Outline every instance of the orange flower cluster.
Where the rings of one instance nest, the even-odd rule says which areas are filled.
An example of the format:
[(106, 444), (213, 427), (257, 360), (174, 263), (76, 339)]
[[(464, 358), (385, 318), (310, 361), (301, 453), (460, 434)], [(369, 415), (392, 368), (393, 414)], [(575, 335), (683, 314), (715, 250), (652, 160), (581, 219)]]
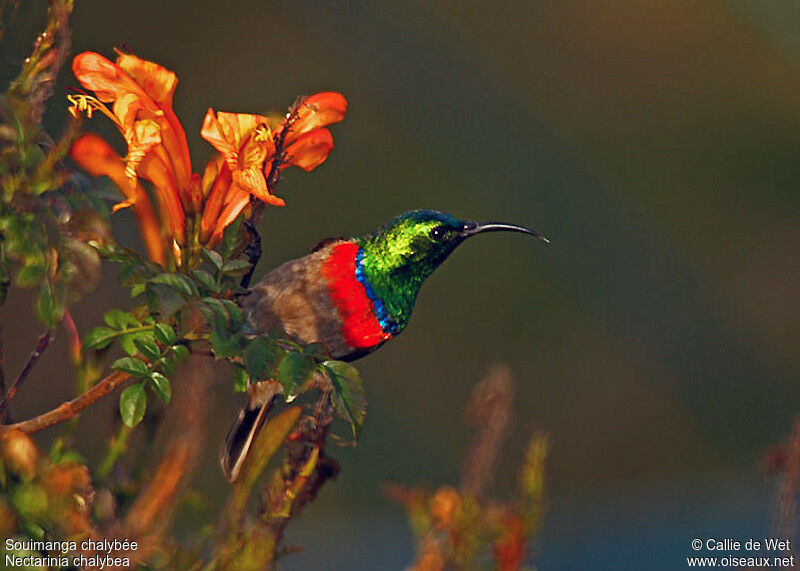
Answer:
[[(130, 206), (134, 209), (149, 257), (162, 265), (170, 254), (180, 263), (180, 252), (186, 244), (212, 247), (218, 243), (224, 230), (250, 203), (252, 198), (277, 207), (285, 202), (271, 192), (279, 171), (293, 165), (309, 171), (325, 161), (333, 147), (333, 138), (327, 126), (342, 120), (346, 112), (347, 101), (340, 93), (326, 92), (298, 99), (287, 114), (277, 119), (259, 115), (208, 111), (200, 134), (220, 153), (208, 162), (202, 177), (193, 172), (185, 133), (172, 108), (173, 97), (178, 80), (175, 74), (159, 65), (122, 52), (115, 63), (95, 52), (84, 52), (73, 58), (73, 71), (80, 83), (96, 95), (70, 95), (72, 114), (101, 112), (112, 120), (125, 139), (128, 149), (127, 157), (121, 157), (100, 137), (86, 133), (73, 144), (70, 155), (81, 167), (94, 176), (108, 175), (126, 197), (114, 210)], [(142, 179), (152, 185), (155, 209), (142, 183)]]

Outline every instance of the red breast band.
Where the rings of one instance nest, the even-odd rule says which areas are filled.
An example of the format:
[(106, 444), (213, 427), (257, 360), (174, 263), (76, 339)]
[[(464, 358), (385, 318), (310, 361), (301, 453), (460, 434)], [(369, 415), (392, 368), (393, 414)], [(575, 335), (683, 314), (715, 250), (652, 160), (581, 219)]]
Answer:
[(322, 273), (327, 282), (329, 295), (343, 324), (341, 330), (347, 344), (355, 348), (371, 348), (391, 338), (391, 334), (383, 331), (374, 311), (372, 302), (367, 295), (364, 285), (356, 279), (356, 257), (360, 249), (357, 243), (348, 242), (334, 246), (328, 258), (323, 262)]

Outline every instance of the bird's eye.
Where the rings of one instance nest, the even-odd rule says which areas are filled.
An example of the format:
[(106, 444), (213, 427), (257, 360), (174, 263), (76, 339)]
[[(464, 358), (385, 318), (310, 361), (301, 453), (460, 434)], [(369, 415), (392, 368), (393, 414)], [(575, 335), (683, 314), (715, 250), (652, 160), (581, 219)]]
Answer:
[(429, 233), (430, 238), (435, 241), (440, 241), (446, 236), (447, 230), (444, 226), (438, 226), (431, 229)]

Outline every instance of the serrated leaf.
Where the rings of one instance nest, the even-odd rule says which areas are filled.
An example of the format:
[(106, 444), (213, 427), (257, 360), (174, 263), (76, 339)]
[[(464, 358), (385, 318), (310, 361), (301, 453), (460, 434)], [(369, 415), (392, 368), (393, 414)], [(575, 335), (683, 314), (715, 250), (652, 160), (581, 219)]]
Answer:
[(220, 299), (219, 301), (225, 308), (230, 318), (231, 326), (235, 329), (239, 329), (244, 322), (244, 317), (241, 308), (233, 301), (226, 299)]
[(234, 385), (234, 392), (241, 393), (246, 392), (248, 388), (249, 382), (249, 376), (246, 371), (243, 367), (235, 366), (234, 369), (235, 374)]
[(134, 344), (141, 354), (151, 361), (155, 361), (161, 357), (161, 350), (154, 341), (142, 337), (133, 339)]
[(212, 292), (217, 292), (219, 288), (218, 287), (215, 279), (211, 274), (204, 270), (200, 269), (192, 270), (192, 275), (196, 282), (206, 289)]
[(119, 408), (121, 417), (125, 425), (132, 428), (139, 424), (143, 418), (146, 408), (146, 395), (143, 383), (140, 382), (128, 387), (121, 393), (120, 397)]
[(278, 381), (284, 386), (284, 395), (288, 398), (293, 395), (295, 388), (304, 385), (311, 375), (314, 369), (316, 364), (314, 360), (298, 352), (293, 351), (286, 354), (280, 363), (278, 371)]
[(262, 337), (257, 337), (248, 344), (243, 353), (243, 363), (247, 372), (252, 379), (261, 380), (276, 377), (280, 363), (284, 356), (286, 351), (275, 344)]
[(138, 327), (142, 324), (132, 315), (119, 309), (111, 309), (104, 314), (103, 318), (105, 323), (111, 328), (119, 330), (127, 329), (133, 327)]
[(224, 264), (223, 258), (220, 254), (213, 250), (207, 248), (203, 248), (202, 253), (203, 257), (213, 266), (218, 270), (222, 268)]
[(151, 386), (158, 397), (167, 405), (171, 399), (171, 387), (169, 379), (159, 372), (153, 372), (150, 376)]
[(190, 352), (186, 346), (182, 345), (176, 345), (172, 347), (172, 351), (176, 360), (183, 362), (187, 360), (189, 356)]
[(92, 329), (86, 334), (83, 340), (83, 349), (102, 349), (108, 346), (118, 334), (118, 332), (107, 327), (101, 326)]
[(324, 362), (323, 364), (334, 387), (333, 404), (338, 415), (350, 422), (353, 429), (354, 438), (357, 439), (363, 426), (367, 404), (362, 380), (356, 368), (342, 361), (329, 360)]
[(115, 361), (112, 365), (112, 369), (119, 371), (124, 372), (136, 377), (143, 378), (149, 376), (149, 369), (146, 363), (139, 359), (134, 357), (124, 357)]
[(192, 280), (185, 276), (179, 274), (169, 273), (162, 273), (149, 280), (149, 283), (166, 286), (188, 297), (200, 295), (197, 287)]
[(229, 311), (219, 298), (205, 297), (202, 300), (204, 304), (202, 307), (205, 311), (209, 311), (213, 317), (213, 321), (212, 326), (219, 330), (230, 330), (231, 318)]
[(177, 338), (173, 328), (167, 324), (157, 323), (154, 328), (155, 339), (160, 343), (164, 345), (173, 345), (177, 340)]

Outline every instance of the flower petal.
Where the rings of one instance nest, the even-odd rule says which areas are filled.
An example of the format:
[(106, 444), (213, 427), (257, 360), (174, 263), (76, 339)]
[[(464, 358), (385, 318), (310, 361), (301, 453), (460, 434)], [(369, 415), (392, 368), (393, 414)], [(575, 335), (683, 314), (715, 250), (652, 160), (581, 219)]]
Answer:
[(217, 218), (213, 233), (206, 246), (213, 248), (221, 239), (225, 228), (231, 224), (238, 216), (245, 207), (249, 205), (250, 199), (250, 193), (234, 184), (230, 188), (228, 192), (227, 202), (219, 217)]
[(205, 117), (200, 135), (219, 151), (234, 170), (241, 165), (246, 168), (262, 162), (270, 151), (274, 152), (274, 145), (267, 132), (263, 133), (258, 130), (268, 128), (268, 118), (260, 115), (222, 112), (215, 113), (210, 107)]
[(320, 164), (324, 162), (333, 148), (333, 138), (330, 132), (327, 128), (319, 128), (302, 135), (295, 140), (286, 150), (286, 158), (282, 168), (293, 165), (301, 168), (306, 171), (310, 171)]
[(165, 260), (165, 250), (158, 223), (152, 204), (144, 190), (135, 179), (131, 180), (125, 173), (125, 162), (107, 142), (95, 134), (85, 134), (78, 138), (73, 144), (70, 150), (70, 155), (80, 167), (93, 176), (107, 176), (114, 182), (126, 197), (126, 202), (131, 202), (138, 222), (143, 241), (149, 257), (155, 262), (163, 265)]
[(85, 88), (94, 91), (99, 100), (105, 102), (115, 101), (127, 93), (132, 93), (141, 99), (142, 106), (152, 113), (158, 113), (158, 106), (126, 72), (103, 56), (94, 52), (83, 52), (73, 59), (72, 69), (76, 77)]
[[(185, 134), (171, 107), (171, 99), (177, 79), (170, 80), (171, 71), (132, 56), (119, 59), (136, 75), (135, 79), (122, 68), (96, 52), (83, 52), (73, 59), (73, 72), (83, 86), (95, 92), (99, 100), (105, 102), (115, 101), (114, 112), (120, 121), (123, 134), (128, 142), (132, 137), (130, 131), (136, 119), (152, 119), (160, 125), (162, 143), (169, 157), (179, 188), (184, 192), (189, 192), (191, 181), (191, 164)], [(150, 94), (158, 96), (158, 103)], [(143, 81), (143, 86), (139, 84), (136, 79)]]
[(306, 98), (298, 105), (294, 113), (296, 118), (289, 126), (290, 131), (286, 137), (286, 143), (290, 143), (300, 135), (318, 128), (342, 121), (345, 116), (347, 108), (347, 101), (342, 94), (335, 92), (321, 92)]
[(238, 151), (238, 145), (232, 133), (228, 130), (228, 126), (219, 120), (213, 109), (209, 108), (204, 119), (201, 130), (201, 137), (207, 141), (228, 161), (236, 158)]
[(142, 59), (130, 54), (120, 53), (117, 59), (117, 65), (123, 70), (157, 103), (161, 106), (172, 106), (173, 97), (178, 81), (177, 77), (174, 73), (155, 63)]
[[(201, 221), (200, 242), (204, 243), (208, 240), (217, 224), (220, 213), (232, 182), (232, 174), (226, 163), (222, 163), (218, 171), (211, 187), (204, 204), (203, 213)], [(218, 164), (219, 162), (212, 159), (206, 169), (206, 174), (208, 174), (210, 169), (213, 169), (212, 164)]]
[(252, 167), (245, 169), (240, 169), (233, 172), (233, 183), (240, 188), (253, 194), (258, 199), (266, 202), (269, 195), (265, 177), (262, 171), (257, 167)]
[(181, 203), (177, 180), (174, 171), (169, 165), (169, 159), (163, 147), (159, 146), (154, 148), (152, 152), (146, 155), (138, 170), (139, 175), (153, 184), (162, 217), (170, 225), (172, 237), (182, 244), (185, 242), (185, 213)]
[(161, 129), (157, 123), (148, 119), (135, 121), (131, 133), (131, 137), (128, 143), (128, 154), (126, 158), (126, 172), (128, 177), (135, 178), (140, 164), (147, 154), (153, 147), (161, 142)]

